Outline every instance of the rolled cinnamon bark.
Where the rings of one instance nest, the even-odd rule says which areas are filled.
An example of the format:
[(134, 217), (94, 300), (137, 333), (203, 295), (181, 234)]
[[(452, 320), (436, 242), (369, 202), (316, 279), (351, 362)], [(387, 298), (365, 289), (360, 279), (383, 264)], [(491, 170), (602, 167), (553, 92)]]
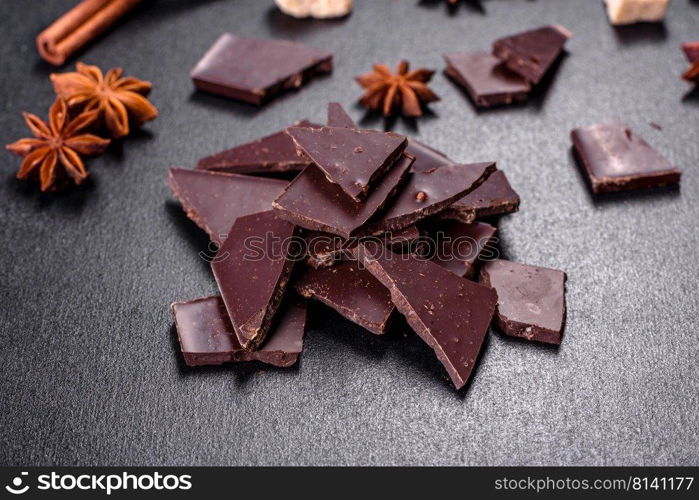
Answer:
[(142, 0), (82, 0), (79, 4), (59, 18), (36, 37), (37, 49), (41, 57), (48, 62), (57, 66), (61, 65), (74, 53), (86, 44), (90, 42), (107, 29)]

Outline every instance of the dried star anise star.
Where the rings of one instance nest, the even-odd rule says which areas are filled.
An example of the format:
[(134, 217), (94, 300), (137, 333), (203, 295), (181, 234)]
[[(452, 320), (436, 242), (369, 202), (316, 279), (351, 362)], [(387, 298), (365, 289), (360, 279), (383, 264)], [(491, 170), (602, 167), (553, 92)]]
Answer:
[(377, 64), (373, 66), (373, 71), (359, 76), (355, 79), (365, 89), (365, 93), (360, 100), (360, 104), (370, 109), (379, 110), (386, 116), (390, 115), (399, 108), (403, 115), (410, 117), (418, 117), (422, 115), (422, 108), (424, 104), (439, 100), (438, 96), (431, 91), (427, 84), (435, 72), (427, 69), (418, 69), (409, 71), (409, 63), (401, 60), (394, 75), (385, 64)]
[(60, 181), (65, 180), (66, 175), (78, 185), (87, 178), (88, 174), (80, 155), (90, 156), (103, 153), (110, 141), (91, 134), (76, 134), (81, 130), (93, 123), (97, 116), (97, 111), (85, 112), (72, 119), (68, 117), (68, 107), (63, 99), (57, 98), (49, 111), (49, 123), (47, 124), (35, 115), (28, 113), (23, 113), (27, 125), (35, 137), (22, 139), (6, 146), (7, 149), (25, 158), (17, 174), (18, 180), (39, 177), (42, 192), (58, 189)]
[(97, 110), (101, 119), (112, 137), (119, 138), (128, 135), (130, 130), (129, 126), (130, 122), (140, 125), (158, 116), (158, 111), (145, 97), (150, 91), (152, 86), (150, 82), (143, 81), (133, 77), (122, 77), (123, 70), (119, 68), (110, 69), (105, 76), (97, 66), (92, 66), (77, 62), (76, 69), (78, 71), (60, 74), (52, 74), (51, 78), (56, 94), (65, 99), (71, 109), (78, 108), (88, 111)]

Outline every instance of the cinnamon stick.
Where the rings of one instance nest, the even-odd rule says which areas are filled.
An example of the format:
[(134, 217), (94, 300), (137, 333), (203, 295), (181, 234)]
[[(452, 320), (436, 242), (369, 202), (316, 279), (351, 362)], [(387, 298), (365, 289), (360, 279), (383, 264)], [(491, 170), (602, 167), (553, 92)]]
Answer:
[(120, 18), (143, 0), (83, 0), (72, 9), (59, 18), (36, 37), (37, 49), (41, 57), (48, 62), (57, 66), (61, 65), (75, 52), (92, 41), (99, 35), (111, 26)]

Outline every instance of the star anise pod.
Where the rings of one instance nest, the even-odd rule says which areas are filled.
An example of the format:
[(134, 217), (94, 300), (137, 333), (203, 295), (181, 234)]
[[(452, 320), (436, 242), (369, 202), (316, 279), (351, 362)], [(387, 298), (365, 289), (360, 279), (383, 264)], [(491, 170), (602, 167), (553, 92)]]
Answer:
[(422, 115), (422, 108), (424, 104), (439, 100), (438, 96), (432, 92), (427, 83), (435, 72), (427, 69), (418, 69), (409, 71), (409, 62), (402, 61), (398, 64), (396, 74), (392, 73), (390, 69), (384, 64), (375, 64), (372, 71), (356, 77), (357, 82), (365, 89), (365, 93), (360, 100), (360, 104), (370, 109), (379, 110), (387, 117), (399, 108), (403, 115), (410, 117), (417, 117)]
[(681, 77), (690, 82), (699, 83), (699, 60), (696, 60), (690, 67)]
[(123, 70), (119, 68), (110, 69), (104, 76), (101, 70), (96, 66), (87, 65), (79, 62), (76, 66), (77, 71), (60, 74), (52, 74), (51, 78), (56, 94), (65, 99), (70, 109), (77, 108), (86, 111), (97, 110), (102, 121), (112, 137), (119, 138), (128, 135), (130, 130), (129, 123), (138, 125), (158, 117), (158, 111), (145, 97), (150, 91), (152, 87), (151, 83), (132, 77), (122, 77)]
[(47, 124), (34, 114), (22, 113), (27, 124), (34, 137), (22, 139), (6, 146), (7, 149), (25, 158), (17, 174), (17, 179), (39, 178), (43, 192), (57, 189), (62, 181), (66, 180), (66, 175), (78, 185), (87, 178), (88, 174), (80, 155), (88, 156), (101, 154), (111, 141), (91, 134), (76, 134), (97, 120), (98, 111), (83, 112), (71, 120), (68, 114), (68, 107), (63, 99), (57, 98), (49, 111), (49, 123)]

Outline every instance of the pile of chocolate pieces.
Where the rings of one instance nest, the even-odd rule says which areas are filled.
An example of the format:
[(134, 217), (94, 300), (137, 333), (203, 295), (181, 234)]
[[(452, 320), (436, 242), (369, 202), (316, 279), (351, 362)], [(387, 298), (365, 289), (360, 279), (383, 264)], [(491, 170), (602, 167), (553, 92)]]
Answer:
[[(494, 162), (457, 164), (443, 154), (419, 142), (394, 133), (359, 129), (338, 103), (329, 104), (327, 127), (303, 121), (282, 131), (200, 160), (196, 169), (170, 168), (169, 185), (189, 217), (220, 246), (210, 264), (221, 295), (171, 304), (180, 344), (187, 366), (254, 360), (277, 366), (293, 366), (301, 352), (305, 325), (305, 299), (313, 299), (330, 307), (349, 320), (378, 336), (402, 325), (399, 315), (435, 352), (457, 389), (465, 386), (477, 360), (485, 336), (492, 321), (506, 334), (554, 344), (560, 343), (565, 320), (564, 272), (496, 260), (495, 227), (477, 219), (517, 211), (520, 199)], [(296, 174), (290, 182), (260, 174)], [(478, 276), (475, 268), (485, 259)]]

